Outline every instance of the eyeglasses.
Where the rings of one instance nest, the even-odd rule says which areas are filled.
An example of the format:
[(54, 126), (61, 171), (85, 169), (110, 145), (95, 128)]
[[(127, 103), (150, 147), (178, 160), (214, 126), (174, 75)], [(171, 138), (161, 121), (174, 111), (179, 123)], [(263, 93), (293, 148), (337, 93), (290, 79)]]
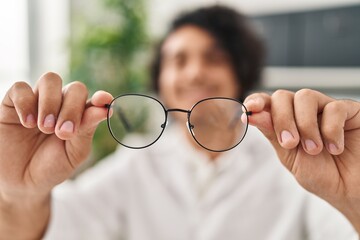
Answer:
[[(153, 144), (160, 138), (166, 127), (168, 122), (168, 114), (171, 112), (187, 113), (187, 120), (186, 125), (190, 133), (196, 142), (202, 147), (210, 151), (217, 152), (221, 152), (229, 150), (237, 146), (243, 139), (246, 134), (248, 127), (248, 116), (251, 114), (242, 103), (235, 99), (223, 97), (214, 97), (201, 100), (192, 106), (191, 110), (180, 109), (176, 108), (166, 109), (160, 101), (153, 97), (140, 94), (124, 94), (113, 99), (111, 103), (106, 105), (108, 109), (107, 118), (107, 122), (109, 130), (114, 139), (120, 144), (126, 147), (134, 149), (140, 149), (145, 148)], [(246, 117), (245, 124), (240, 118), (244, 113)], [(141, 134), (141, 137), (133, 136)]]

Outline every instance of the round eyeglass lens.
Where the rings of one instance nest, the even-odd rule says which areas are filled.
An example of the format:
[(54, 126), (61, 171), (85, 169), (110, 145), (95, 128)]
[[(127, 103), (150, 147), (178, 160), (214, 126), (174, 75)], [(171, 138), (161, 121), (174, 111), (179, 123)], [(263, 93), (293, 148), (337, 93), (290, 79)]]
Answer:
[(242, 104), (234, 99), (226, 98), (213, 98), (209, 99), (206, 99), (198, 103), (192, 108), (189, 120), (189, 124), (191, 129), (191, 133), (197, 142), (203, 147), (209, 150), (219, 152), (228, 150), (233, 148), (241, 142), (245, 135), (247, 130), (248, 124), (241, 121), (241, 117), (244, 112)]
[(162, 104), (155, 99), (147, 96), (137, 95), (123, 95), (113, 100), (111, 106), (112, 112), (112, 116), (108, 118), (108, 123), (111, 134), (119, 143), (127, 147), (134, 148), (144, 148), (154, 143), (161, 135), (164, 129), (166, 121), (166, 117), (165, 110)]

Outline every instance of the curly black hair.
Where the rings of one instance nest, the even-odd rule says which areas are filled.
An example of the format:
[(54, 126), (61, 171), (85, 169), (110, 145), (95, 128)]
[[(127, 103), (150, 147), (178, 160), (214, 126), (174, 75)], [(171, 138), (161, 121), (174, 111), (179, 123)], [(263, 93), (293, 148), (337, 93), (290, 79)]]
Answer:
[(235, 71), (236, 75), (241, 87), (240, 100), (250, 91), (258, 85), (264, 61), (264, 45), (260, 38), (255, 34), (246, 17), (233, 9), (219, 5), (205, 7), (189, 12), (185, 12), (173, 21), (168, 32), (156, 48), (154, 58), (150, 70), (153, 90), (158, 92), (159, 88), (159, 77), (161, 69), (162, 54), (161, 53), (162, 46), (167, 37), (176, 30), (187, 25), (194, 25), (206, 31), (212, 35), (218, 43), (229, 55)]

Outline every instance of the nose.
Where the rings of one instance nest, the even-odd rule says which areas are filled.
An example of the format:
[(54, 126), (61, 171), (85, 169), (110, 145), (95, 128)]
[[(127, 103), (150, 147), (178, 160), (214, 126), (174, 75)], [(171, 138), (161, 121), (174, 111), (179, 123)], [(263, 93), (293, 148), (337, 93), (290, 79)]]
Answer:
[(200, 60), (202, 59), (196, 59), (192, 61), (189, 61), (186, 67), (185, 72), (185, 76), (188, 83), (192, 83), (192, 84), (196, 83), (200, 83), (204, 81), (205, 81), (206, 73), (206, 67), (203, 61)]

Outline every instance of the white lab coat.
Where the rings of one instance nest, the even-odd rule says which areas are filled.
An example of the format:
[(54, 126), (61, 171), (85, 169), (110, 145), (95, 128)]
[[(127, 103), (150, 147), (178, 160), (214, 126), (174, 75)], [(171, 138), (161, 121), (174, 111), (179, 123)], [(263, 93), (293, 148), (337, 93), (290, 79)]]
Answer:
[(45, 236), (46, 240), (108, 240), (116, 239), (139, 240), (302, 240), (337, 240), (358, 239), (356, 233), (350, 223), (336, 210), (322, 200), (302, 189), (291, 175), (279, 162), (271, 146), (257, 129), (250, 127), (247, 135), (241, 144), (234, 149), (223, 154), (214, 164), (209, 161), (206, 156), (192, 148), (178, 128), (174, 127), (166, 130), (161, 139), (151, 147), (141, 150), (132, 150), (121, 147), (113, 154), (93, 168), (87, 171), (75, 181), (68, 181), (56, 188), (53, 193), (51, 219)]

